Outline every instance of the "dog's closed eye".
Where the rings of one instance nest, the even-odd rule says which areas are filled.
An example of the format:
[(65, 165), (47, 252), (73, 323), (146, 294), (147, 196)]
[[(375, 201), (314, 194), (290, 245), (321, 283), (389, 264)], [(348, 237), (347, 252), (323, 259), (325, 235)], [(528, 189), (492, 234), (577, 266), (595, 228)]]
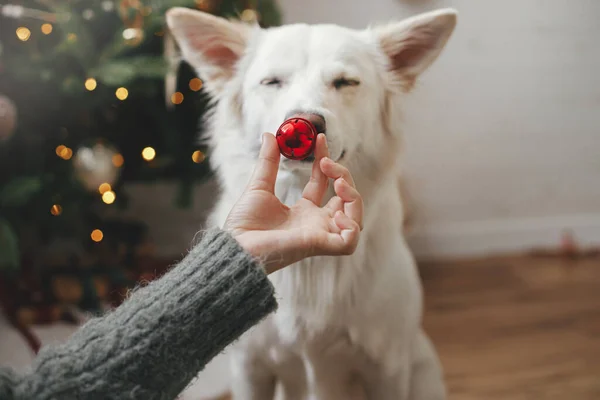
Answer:
[(356, 79), (352, 79), (343, 77), (340, 77), (335, 79), (332, 83), (333, 87), (338, 90), (345, 87), (351, 87), (360, 85), (360, 81)]
[(271, 78), (266, 78), (260, 81), (261, 85), (268, 86), (282, 87), (282, 81), (280, 78), (274, 77), (269, 77)]

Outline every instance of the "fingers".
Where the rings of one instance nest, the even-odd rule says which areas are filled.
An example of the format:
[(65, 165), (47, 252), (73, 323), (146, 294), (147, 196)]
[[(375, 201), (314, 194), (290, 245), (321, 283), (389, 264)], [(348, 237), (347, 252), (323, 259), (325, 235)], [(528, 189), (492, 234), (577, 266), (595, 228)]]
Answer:
[(362, 198), (358, 192), (358, 191), (342, 178), (338, 178), (334, 184), (335, 193), (340, 197), (343, 202), (344, 213), (359, 225), (362, 231), (363, 225), (363, 203)]
[(274, 190), (280, 159), (280, 154), (278, 145), (275, 136), (266, 132), (262, 137), (262, 144), (257, 164), (249, 183), (248, 188), (254, 190), (264, 190), (274, 194)]
[(321, 168), (324, 174), (330, 178), (335, 179), (334, 188), (337, 196), (342, 200), (344, 213), (350, 218), (357, 223), (361, 230), (363, 226), (363, 200), (359, 193), (355, 187), (354, 181), (348, 169), (339, 164), (334, 162), (328, 158), (324, 158), (321, 162)]
[(355, 185), (354, 181), (348, 169), (330, 159), (331, 158), (326, 157), (321, 160), (320, 165), (322, 170), (325, 175), (332, 179), (336, 179), (341, 178), (345, 179), (350, 185), (354, 187)]
[(358, 244), (360, 233), (360, 228), (356, 221), (350, 218), (339, 210), (334, 216), (335, 223), (342, 231), (336, 236), (338, 236), (337, 240), (332, 238), (333, 242), (333, 249), (337, 254), (346, 255), (352, 254), (355, 250)]
[(311, 177), (308, 183), (305, 187), (302, 196), (306, 199), (314, 203), (315, 205), (320, 206), (328, 186), (328, 178), (321, 169), (320, 164), (322, 159), (329, 156), (326, 139), (324, 134), (319, 134), (317, 137), (315, 152), (315, 160), (313, 164)]
[(337, 196), (333, 196), (329, 201), (325, 207), (334, 212), (340, 210), (338, 211), (343, 211), (344, 207), (344, 203), (342, 199)]

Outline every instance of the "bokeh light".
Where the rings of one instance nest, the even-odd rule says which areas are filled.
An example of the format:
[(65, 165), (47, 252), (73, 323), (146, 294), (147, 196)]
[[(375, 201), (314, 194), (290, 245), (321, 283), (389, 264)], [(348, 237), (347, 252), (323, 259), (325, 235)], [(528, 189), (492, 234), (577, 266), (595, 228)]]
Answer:
[(112, 162), (115, 167), (119, 168), (123, 166), (124, 162), (124, 158), (121, 154), (117, 153), (112, 156)]
[(200, 163), (204, 161), (205, 160), (205, 156), (202, 151), (198, 150), (195, 150), (192, 155), (192, 159), (194, 163)]
[(99, 229), (94, 229), (91, 233), (91, 238), (94, 242), (98, 242), (102, 241), (104, 236), (102, 231)]
[(31, 31), (26, 27), (20, 27), (16, 29), (16, 34), (19, 40), (24, 41), (30, 40), (29, 39), (31, 35)]
[(51, 206), (50, 213), (54, 216), (59, 216), (62, 212), (62, 207), (60, 206), (61, 205), (55, 204)]
[(156, 155), (156, 151), (151, 147), (147, 147), (142, 150), (142, 156), (144, 160), (149, 161), (153, 160), (154, 159)]
[(88, 91), (92, 91), (96, 89), (97, 85), (97, 81), (93, 78), (88, 78), (85, 82), (85, 87)]
[(100, 194), (103, 194), (107, 192), (112, 190), (112, 189), (110, 184), (105, 182), (105, 183), (100, 184), (98, 190)]
[(122, 87), (121, 87), (117, 89), (115, 93), (116, 97), (120, 100), (124, 100), (127, 99), (128, 95), (128, 91), (126, 88)]
[(190, 80), (189, 84), (189, 88), (193, 91), (197, 92), (198, 91), (202, 89), (203, 83), (201, 79), (197, 78), (194, 78)]
[(43, 34), (48, 35), (53, 31), (53, 26), (49, 23), (45, 23), (41, 26), (41, 30)]
[(116, 193), (111, 190), (104, 192), (102, 196), (102, 201), (107, 204), (113, 204), (116, 199)]
[(177, 105), (182, 103), (184, 99), (184, 95), (180, 92), (175, 92), (171, 97), (171, 99), (172, 103)]

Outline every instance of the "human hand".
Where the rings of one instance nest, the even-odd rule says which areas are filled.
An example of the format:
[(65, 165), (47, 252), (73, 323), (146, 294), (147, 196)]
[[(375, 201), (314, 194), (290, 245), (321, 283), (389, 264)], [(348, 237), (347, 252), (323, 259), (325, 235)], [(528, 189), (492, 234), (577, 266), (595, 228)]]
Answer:
[[(363, 203), (362, 198), (356, 189), (352, 177), (346, 168), (330, 159), (324, 134), (317, 135), (315, 159), (310, 180), (304, 189), (301, 199), (293, 207), (288, 207), (280, 202), (274, 193), (280, 158), (279, 150), (275, 137), (270, 134), (264, 134), (258, 163), (243, 195), (234, 206), (226, 220), (225, 227), (247, 252), (262, 260), (267, 273), (272, 273), (303, 258), (320, 255), (348, 255), (353, 253), (357, 246), (362, 227), (363, 211)], [(328, 186), (330, 178), (334, 180), (334, 188), (336, 195), (324, 207), (320, 206)]]

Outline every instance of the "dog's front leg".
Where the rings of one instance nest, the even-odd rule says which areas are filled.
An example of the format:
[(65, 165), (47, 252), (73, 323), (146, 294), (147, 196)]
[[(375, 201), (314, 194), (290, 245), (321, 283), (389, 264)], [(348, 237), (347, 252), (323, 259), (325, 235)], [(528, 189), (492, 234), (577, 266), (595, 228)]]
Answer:
[(234, 355), (232, 359), (232, 400), (273, 400), (275, 394), (276, 382), (276, 378), (268, 365), (258, 358), (246, 353), (241, 352)]
[(391, 375), (379, 376), (377, 379), (371, 380), (367, 386), (367, 398), (370, 400), (408, 400), (410, 388), (410, 362), (408, 359), (405, 365), (393, 374)]
[(445, 400), (447, 396), (442, 367), (437, 354), (431, 342), (423, 330), (421, 329), (417, 335), (413, 347), (413, 355), (410, 385), (410, 391), (409, 400)]

